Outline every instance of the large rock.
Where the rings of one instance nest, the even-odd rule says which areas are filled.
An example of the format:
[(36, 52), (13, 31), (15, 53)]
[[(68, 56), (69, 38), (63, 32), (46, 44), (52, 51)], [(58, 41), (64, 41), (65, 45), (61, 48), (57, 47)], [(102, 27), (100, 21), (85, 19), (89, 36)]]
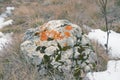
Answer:
[[(39, 65), (39, 69), (42, 75), (43, 73), (44, 75), (45, 71), (47, 65), (47, 69), (52, 66), (53, 69), (62, 70), (60, 71), (66, 72), (64, 71), (69, 72), (73, 67), (73, 71), (75, 71), (76, 71), (77, 67), (80, 71), (80, 76), (81, 74), (82, 73), (87, 72), (93, 69), (95, 64), (96, 58), (96, 56), (92, 49), (91, 45), (88, 39), (85, 35), (82, 34), (82, 31), (80, 27), (74, 24), (73, 24), (66, 20), (53, 20), (46, 23), (38, 28), (32, 29), (27, 30), (24, 37), (24, 41), (21, 45), (21, 50), (25, 56), (27, 61), (33, 64), (38, 65)], [(75, 73), (77, 72), (73, 72)]]

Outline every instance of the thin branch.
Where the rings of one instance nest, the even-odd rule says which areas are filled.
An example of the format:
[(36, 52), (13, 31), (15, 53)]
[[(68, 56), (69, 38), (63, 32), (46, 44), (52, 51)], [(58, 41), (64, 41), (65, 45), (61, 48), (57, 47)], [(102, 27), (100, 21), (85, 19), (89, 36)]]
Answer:
[(107, 11), (107, 2), (109, 1), (105, 0), (99, 0), (101, 11), (104, 17), (106, 30), (107, 32), (107, 40), (105, 45), (106, 49), (107, 54), (108, 52), (108, 48), (109, 36), (109, 28), (108, 24)]

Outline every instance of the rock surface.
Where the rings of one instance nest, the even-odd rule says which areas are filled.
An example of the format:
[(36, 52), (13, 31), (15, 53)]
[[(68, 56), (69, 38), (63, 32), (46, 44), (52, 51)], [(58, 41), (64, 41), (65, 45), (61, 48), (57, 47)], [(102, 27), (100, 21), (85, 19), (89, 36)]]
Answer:
[[(46, 23), (38, 28), (32, 29), (27, 30), (24, 37), (24, 41), (21, 45), (21, 50), (25, 56), (28, 62), (31, 62), (32, 64), (39, 65), (42, 67), (44, 67), (46, 66), (42, 64), (44, 63), (45, 65), (46, 63), (52, 66), (54, 68), (56, 68), (65, 72), (66, 70), (66, 72), (71, 70), (71, 67), (76, 67), (76, 65), (77, 65), (84, 70), (81, 72), (86, 72), (90, 71), (93, 67), (93, 64), (94, 66), (96, 60), (96, 56), (91, 47), (91, 45), (88, 38), (84, 35), (83, 36), (82, 31), (80, 27), (74, 24), (73, 24), (66, 20), (53, 20)], [(42, 72), (45, 72), (44, 68), (42, 69), (40, 69), (41, 74), (45, 74)], [(45, 61), (46, 61), (48, 62), (45, 63)]]

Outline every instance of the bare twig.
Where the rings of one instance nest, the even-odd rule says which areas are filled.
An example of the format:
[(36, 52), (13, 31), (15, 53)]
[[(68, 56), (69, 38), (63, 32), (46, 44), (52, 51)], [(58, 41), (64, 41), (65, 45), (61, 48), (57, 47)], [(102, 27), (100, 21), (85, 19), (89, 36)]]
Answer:
[(107, 54), (108, 52), (108, 48), (109, 36), (109, 28), (108, 24), (107, 11), (107, 6), (108, 0), (99, 0), (101, 11), (104, 17), (106, 30), (107, 32), (107, 40), (105, 45), (106, 49)]

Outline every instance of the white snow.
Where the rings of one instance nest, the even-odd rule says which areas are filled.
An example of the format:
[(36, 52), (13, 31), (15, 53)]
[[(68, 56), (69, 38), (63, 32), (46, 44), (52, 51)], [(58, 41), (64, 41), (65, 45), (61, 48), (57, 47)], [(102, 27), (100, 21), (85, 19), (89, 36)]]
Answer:
[(118, 61), (110, 60), (112, 61), (109, 61), (107, 66), (107, 70), (102, 72), (92, 72), (94, 73), (91, 72), (86, 75), (86, 78), (88, 78), (88, 80), (120, 80), (120, 60)]
[(0, 15), (0, 17), (4, 17), (3, 18), (7, 17), (12, 14), (12, 10), (16, 9), (13, 7), (6, 7), (6, 11)]
[(14, 10), (16, 8), (14, 7), (6, 7), (7, 10)]
[[(120, 42), (119, 44), (120, 40), (120, 34), (115, 32), (111, 30), (110, 32), (109, 39), (108, 48), (109, 46), (109, 51), (108, 55), (109, 53), (109, 58), (112, 59), (120, 59), (120, 48), (119, 50), (120, 46)], [(99, 45), (100, 43), (105, 49), (105, 46), (107, 38), (107, 32), (105, 32), (99, 29), (95, 29), (97, 30), (92, 30), (88, 35), (89, 38), (94, 40), (98, 41)]]
[(12, 25), (13, 21), (14, 20), (8, 20), (0, 24), (0, 28), (2, 28), (9, 25)]
[[(14, 10), (14, 7), (6, 7), (6, 11), (0, 15), (0, 29), (1, 29), (6, 26), (11, 25), (12, 25), (13, 20), (12, 19), (5, 21), (5, 17), (6, 18), (10, 15), (12, 14), (12, 10)], [(11, 40), (11, 35), (13, 34), (9, 33), (3, 34), (4, 33), (0, 32), (0, 52)]]
[(10, 41), (11, 43), (12, 38), (11, 40), (12, 33), (4, 34), (1, 32), (0, 33), (0, 50), (2, 50)]
[[(120, 38), (120, 34), (115, 32), (111, 30), (110, 32), (109, 39), (109, 45), (108, 43), (109, 50), (108, 54), (110, 59), (113, 59), (109, 61), (108, 60), (107, 69), (106, 71), (96, 72), (89, 72), (86, 76), (87, 79), (85, 80), (120, 80), (120, 48), (119, 50), (120, 46), (120, 42), (119, 44)], [(106, 41), (107, 39), (106, 40), (107, 36), (107, 32), (105, 32), (99, 29), (94, 29), (96, 30), (91, 30), (91, 32), (89, 32), (88, 37), (93, 40), (98, 41), (99, 45), (100, 44), (105, 48)]]
[(5, 18), (12, 14), (12, 10), (14, 10), (14, 7), (6, 7), (6, 11), (0, 15), (0, 29), (8, 25), (11, 25), (13, 21), (13, 20), (10, 19), (10, 20), (5, 21)]

